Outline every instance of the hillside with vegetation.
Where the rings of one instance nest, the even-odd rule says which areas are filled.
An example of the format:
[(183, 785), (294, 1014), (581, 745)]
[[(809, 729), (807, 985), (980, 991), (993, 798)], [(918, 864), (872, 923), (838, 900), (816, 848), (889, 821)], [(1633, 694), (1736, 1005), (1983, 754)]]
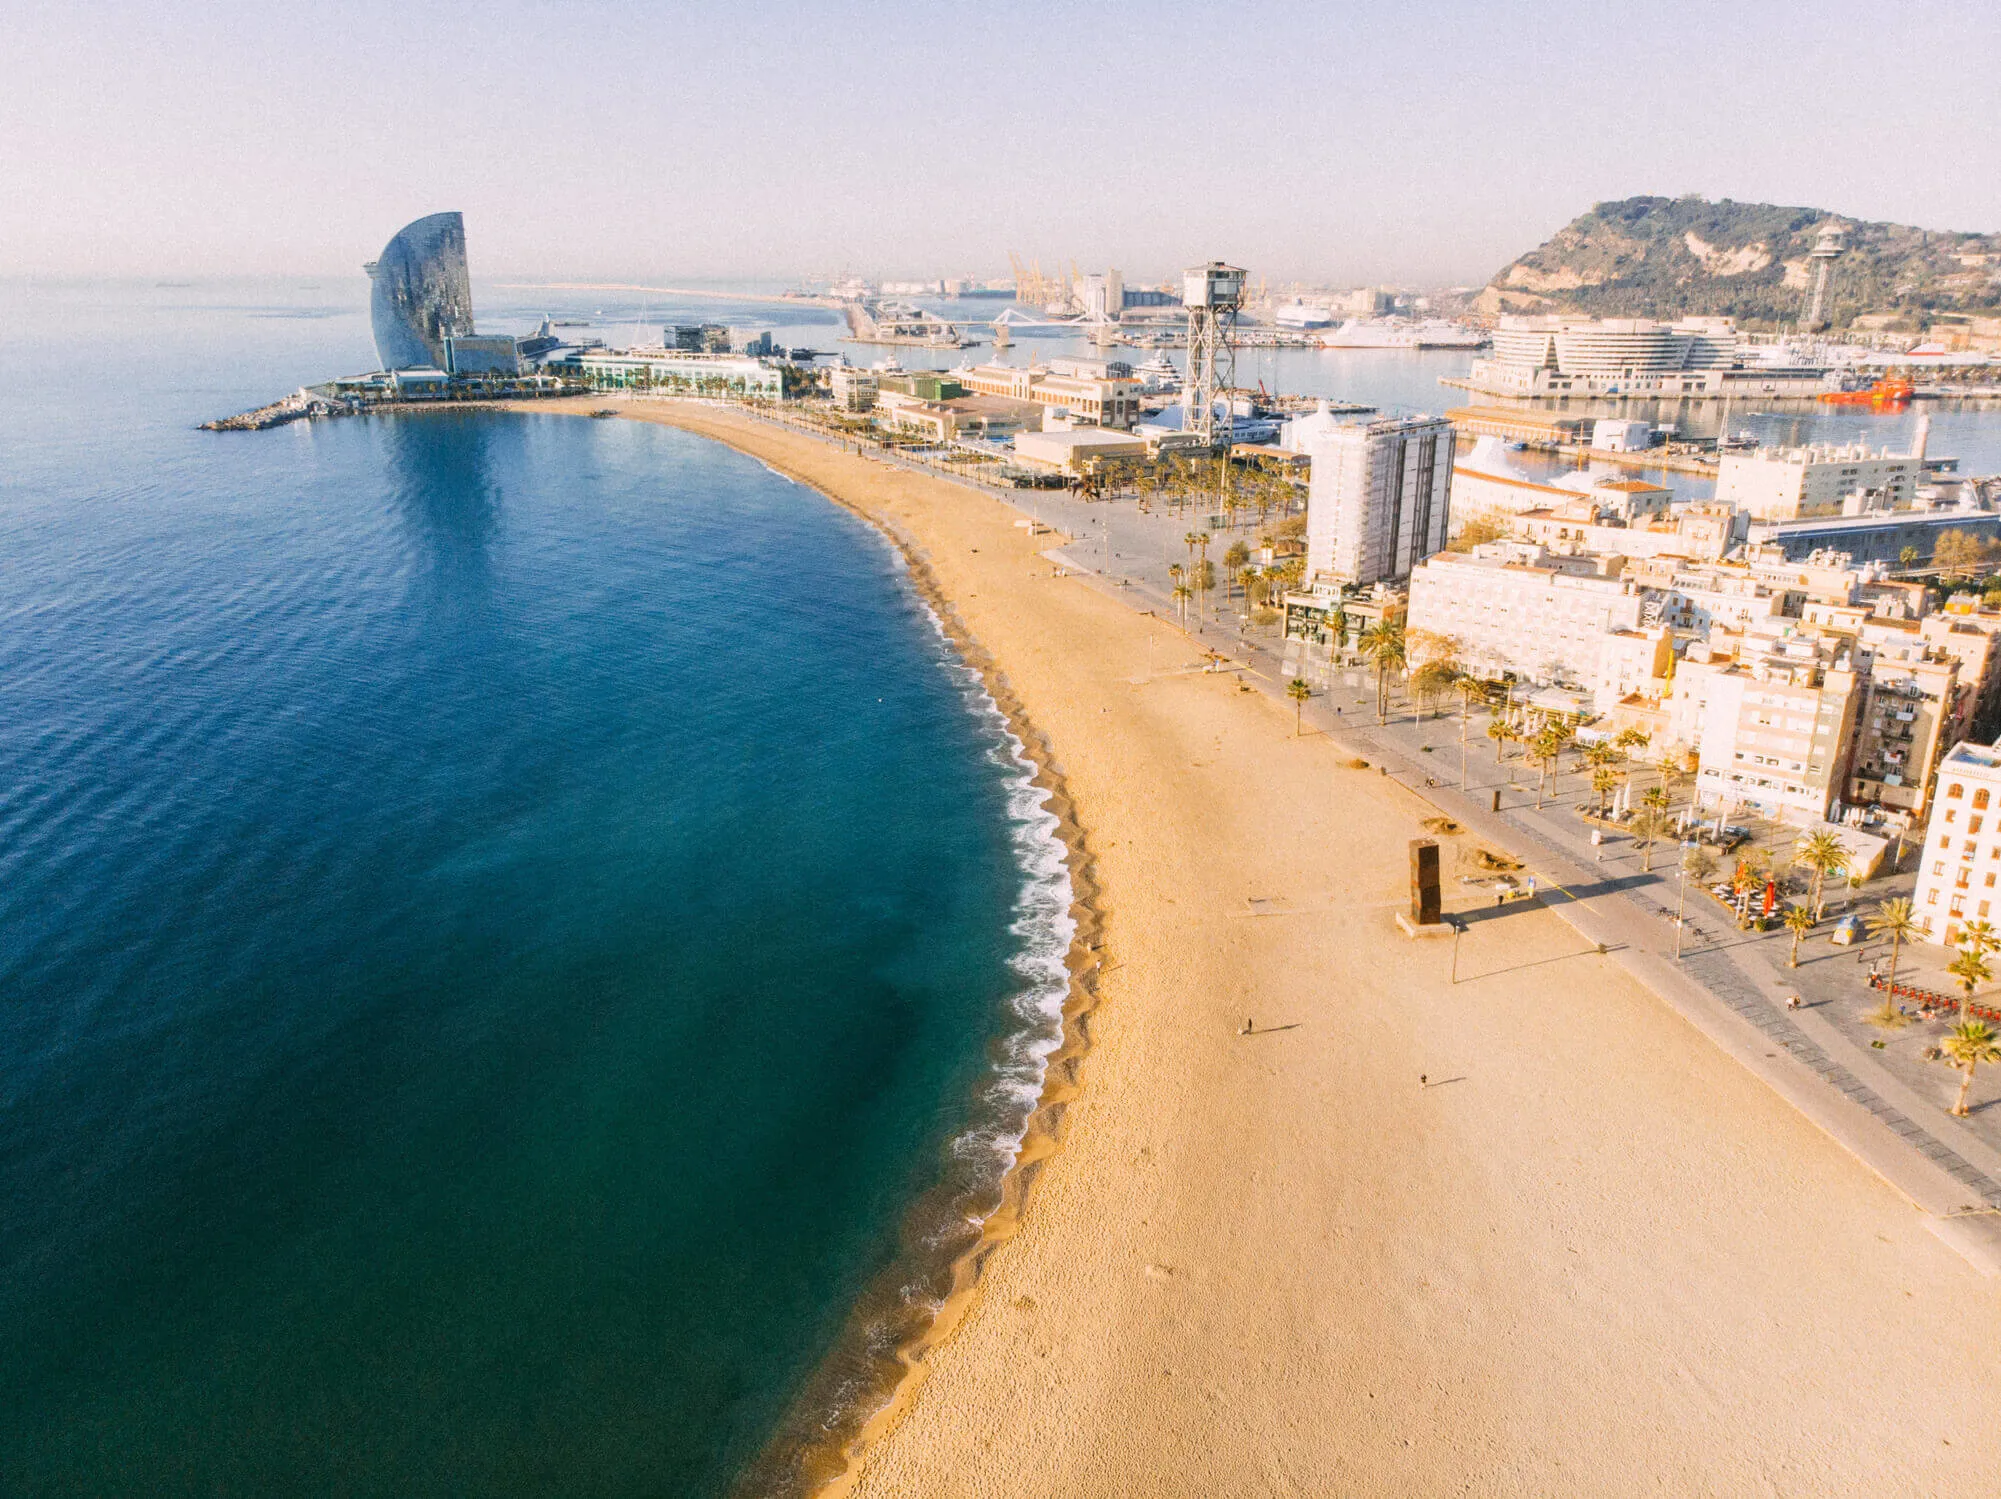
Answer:
[(1962, 233), (1851, 219), (1819, 209), (1685, 198), (1637, 197), (1599, 204), (1496, 274), (1476, 302), (1481, 311), (1671, 318), (1689, 315), (1730, 315), (1751, 326), (1796, 323), (1804, 314), (1810, 287), (1809, 254), (1824, 226), (1842, 229), (1847, 249), (1834, 268), (1827, 314), (1836, 328), (1862, 319), (1920, 327), (1942, 314), (2001, 315), (2001, 234)]

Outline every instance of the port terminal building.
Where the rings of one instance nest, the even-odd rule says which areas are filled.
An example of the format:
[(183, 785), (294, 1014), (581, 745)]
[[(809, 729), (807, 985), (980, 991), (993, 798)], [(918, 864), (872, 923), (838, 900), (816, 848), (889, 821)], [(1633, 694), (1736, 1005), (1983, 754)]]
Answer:
[(1654, 399), (1813, 396), (1833, 388), (1825, 368), (1771, 363), (1749, 356), (1729, 318), (1693, 318), (1669, 325), (1642, 319), (1575, 319), (1559, 317), (1504, 316), (1493, 332), (1490, 355), (1474, 362), (1463, 386), (1481, 394), (1514, 398), (1614, 397)]

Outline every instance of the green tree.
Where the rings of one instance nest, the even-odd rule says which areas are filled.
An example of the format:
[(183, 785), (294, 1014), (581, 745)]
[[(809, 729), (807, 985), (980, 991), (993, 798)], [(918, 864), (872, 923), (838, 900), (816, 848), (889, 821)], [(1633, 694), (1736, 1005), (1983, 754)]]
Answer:
[(1503, 760), (1506, 744), (1518, 737), (1513, 725), (1503, 716), (1496, 714), (1490, 720), (1485, 731), (1488, 737), (1494, 742), (1497, 766)]
[(1950, 1113), (1963, 1118), (1969, 1113), (1968, 1100), (1976, 1066), (1982, 1063), (1992, 1064), (2001, 1061), (2001, 1039), (1984, 1021), (1962, 1021), (1940, 1042), (1941, 1050), (1954, 1066), (1963, 1072), (1960, 1088)]
[(1967, 1020), (1970, 1001), (1979, 985), (1992, 980), (1992, 973), (1984, 953), (1975, 948), (1963, 948), (1948, 967), (1948, 972), (1956, 978), (1962, 993), (1958, 1019), (1963, 1023)]
[(1457, 662), (1448, 657), (1429, 660), (1418, 667), (1411, 677), (1411, 686), (1422, 701), (1436, 713), (1437, 700), (1453, 690), (1461, 675)]
[(1631, 826), (1634, 837), (1642, 852), (1642, 873), (1651, 873), (1651, 849), (1673, 828), (1673, 820), (1665, 810), (1643, 805), (1633, 818)]
[(1303, 731), (1303, 707), (1310, 695), (1310, 687), (1304, 679), (1294, 678), (1287, 684), (1286, 693), (1295, 702), (1296, 714), (1295, 736), (1298, 737)]
[(1849, 856), (1839, 839), (1832, 832), (1820, 831), (1801, 839), (1797, 845), (1797, 859), (1812, 871), (1812, 896), (1815, 921), (1820, 920), (1824, 914), (1824, 884), (1828, 873), (1847, 867)]
[(1876, 1017), (1881, 1023), (1895, 1022), (1897, 1014), (1895, 1007), (1895, 980), (1901, 943), (1905, 940), (1915, 940), (1923, 931), (1915, 917), (1910, 899), (1900, 897), (1880, 902), (1876, 913), (1867, 919), (1867, 927), (1873, 938), (1890, 940), (1890, 967), (1882, 1006)]
[(1803, 905), (1794, 902), (1788, 906), (1783, 919), (1785, 926), (1791, 934), (1788, 966), (1795, 969), (1798, 965), (1798, 954), (1799, 944), (1803, 936), (1817, 925), (1813, 911)]
[(1900, 550), (1898, 557), (1900, 567), (1906, 571), (1914, 570), (1921, 556), (1919, 549), (1914, 546), (1907, 545)]
[(1934, 568), (1943, 576), (1949, 578), (1972, 575), (1984, 561), (1985, 550), (1971, 533), (1958, 529), (1945, 531), (1937, 538), (1932, 559)]

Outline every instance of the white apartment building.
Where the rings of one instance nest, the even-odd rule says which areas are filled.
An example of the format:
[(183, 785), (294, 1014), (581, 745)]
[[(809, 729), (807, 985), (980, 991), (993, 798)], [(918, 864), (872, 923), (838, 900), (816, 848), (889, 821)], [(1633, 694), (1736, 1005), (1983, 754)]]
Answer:
[(1508, 673), (1525, 682), (1603, 689), (1609, 696), (1601, 711), (1638, 688), (1637, 670), (1661, 665), (1654, 646), (1666, 647), (1664, 630), (1643, 648), (1607, 647), (1612, 636), (1648, 639), (1642, 628), (1645, 597), (1629, 581), (1601, 576), (1590, 565), (1554, 556), (1535, 547), (1503, 542), (1478, 545), (1471, 554), (1441, 553), (1428, 559), (1411, 574), (1408, 627), (1450, 638), (1463, 666), (1493, 679)]
[(1363, 585), (1400, 580), (1446, 543), (1454, 453), (1453, 426), (1443, 418), (1417, 417), (1359, 422), (1322, 431), (1312, 437), (1306, 568), (1308, 579), (1323, 575), (1343, 583)]
[(1913, 454), (1896, 455), (1857, 444), (1844, 446), (1823, 445), (1726, 453), (1720, 460), (1716, 499), (1740, 508), (1755, 519), (1783, 521), (1860, 514), (1864, 497), (1874, 493), (1867, 506), (1875, 511), (1908, 509), (1923, 463)]
[(1967, 742), (1958, 744), (1943, 757), (1938, 768), (1939, 791), (1926, 826), (1913, 905), (1928, 940), (1949, 946), (1957, 943), (1967, 920), (2001, 921), (2001, 889), (1996, 886), (2001, 873), (2001, 791), (2001, 748)]
[(1790, 620), (1768, 618), (1735, 642), (1735, 655), (1697, 643), (1678, 665), (1667, 708), (1671, 742), (1699, 748), (1699, 766), (1695, 791), (1698, 805), (1728, 814), (1742, 807), (1795, 825), (1827, 821), (1833, 802), (1840, 796), (1861, 692), (1848, 641)]
[(833, 404), (840, 410), (853, 413), (867, 413), (875, 407), (879, 394), (879, 377), (876, 372), (845, 366), (836, 366), (830, 372), (830, 393)]

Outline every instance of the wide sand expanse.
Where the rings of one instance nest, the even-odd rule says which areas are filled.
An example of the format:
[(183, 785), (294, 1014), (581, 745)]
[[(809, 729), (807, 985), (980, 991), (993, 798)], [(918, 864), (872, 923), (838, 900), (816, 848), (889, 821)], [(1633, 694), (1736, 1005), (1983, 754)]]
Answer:
[[(1196, 666), (1198, 652), (1176, 629), (1053, 569), (1002, 503), (722, 411), (632, 403), (625, 411), (715, 435), (885, 519), (910, 539), (1051, 744), (1098, 862), (1108, 950), (1083, 1083), (1016, 1237), (990, 1259), (974, 1305), (859, 1462), (855, 1492), (871, 1496), (1566, 1494), (2001, 1494), (2001, 1290), (1927, 1232), (1907, 1203), (1542, 908), (1525, 905), (1468, 930), (1454, 986), (1449, 942), (1405, 940), (1391, 921), (1407, 890), (1407, 844), (1430, 809), (1317, 735), (1295, 736), (1292, 710)], [(1445, 838), (1449, 892), (1466, 839)]]

